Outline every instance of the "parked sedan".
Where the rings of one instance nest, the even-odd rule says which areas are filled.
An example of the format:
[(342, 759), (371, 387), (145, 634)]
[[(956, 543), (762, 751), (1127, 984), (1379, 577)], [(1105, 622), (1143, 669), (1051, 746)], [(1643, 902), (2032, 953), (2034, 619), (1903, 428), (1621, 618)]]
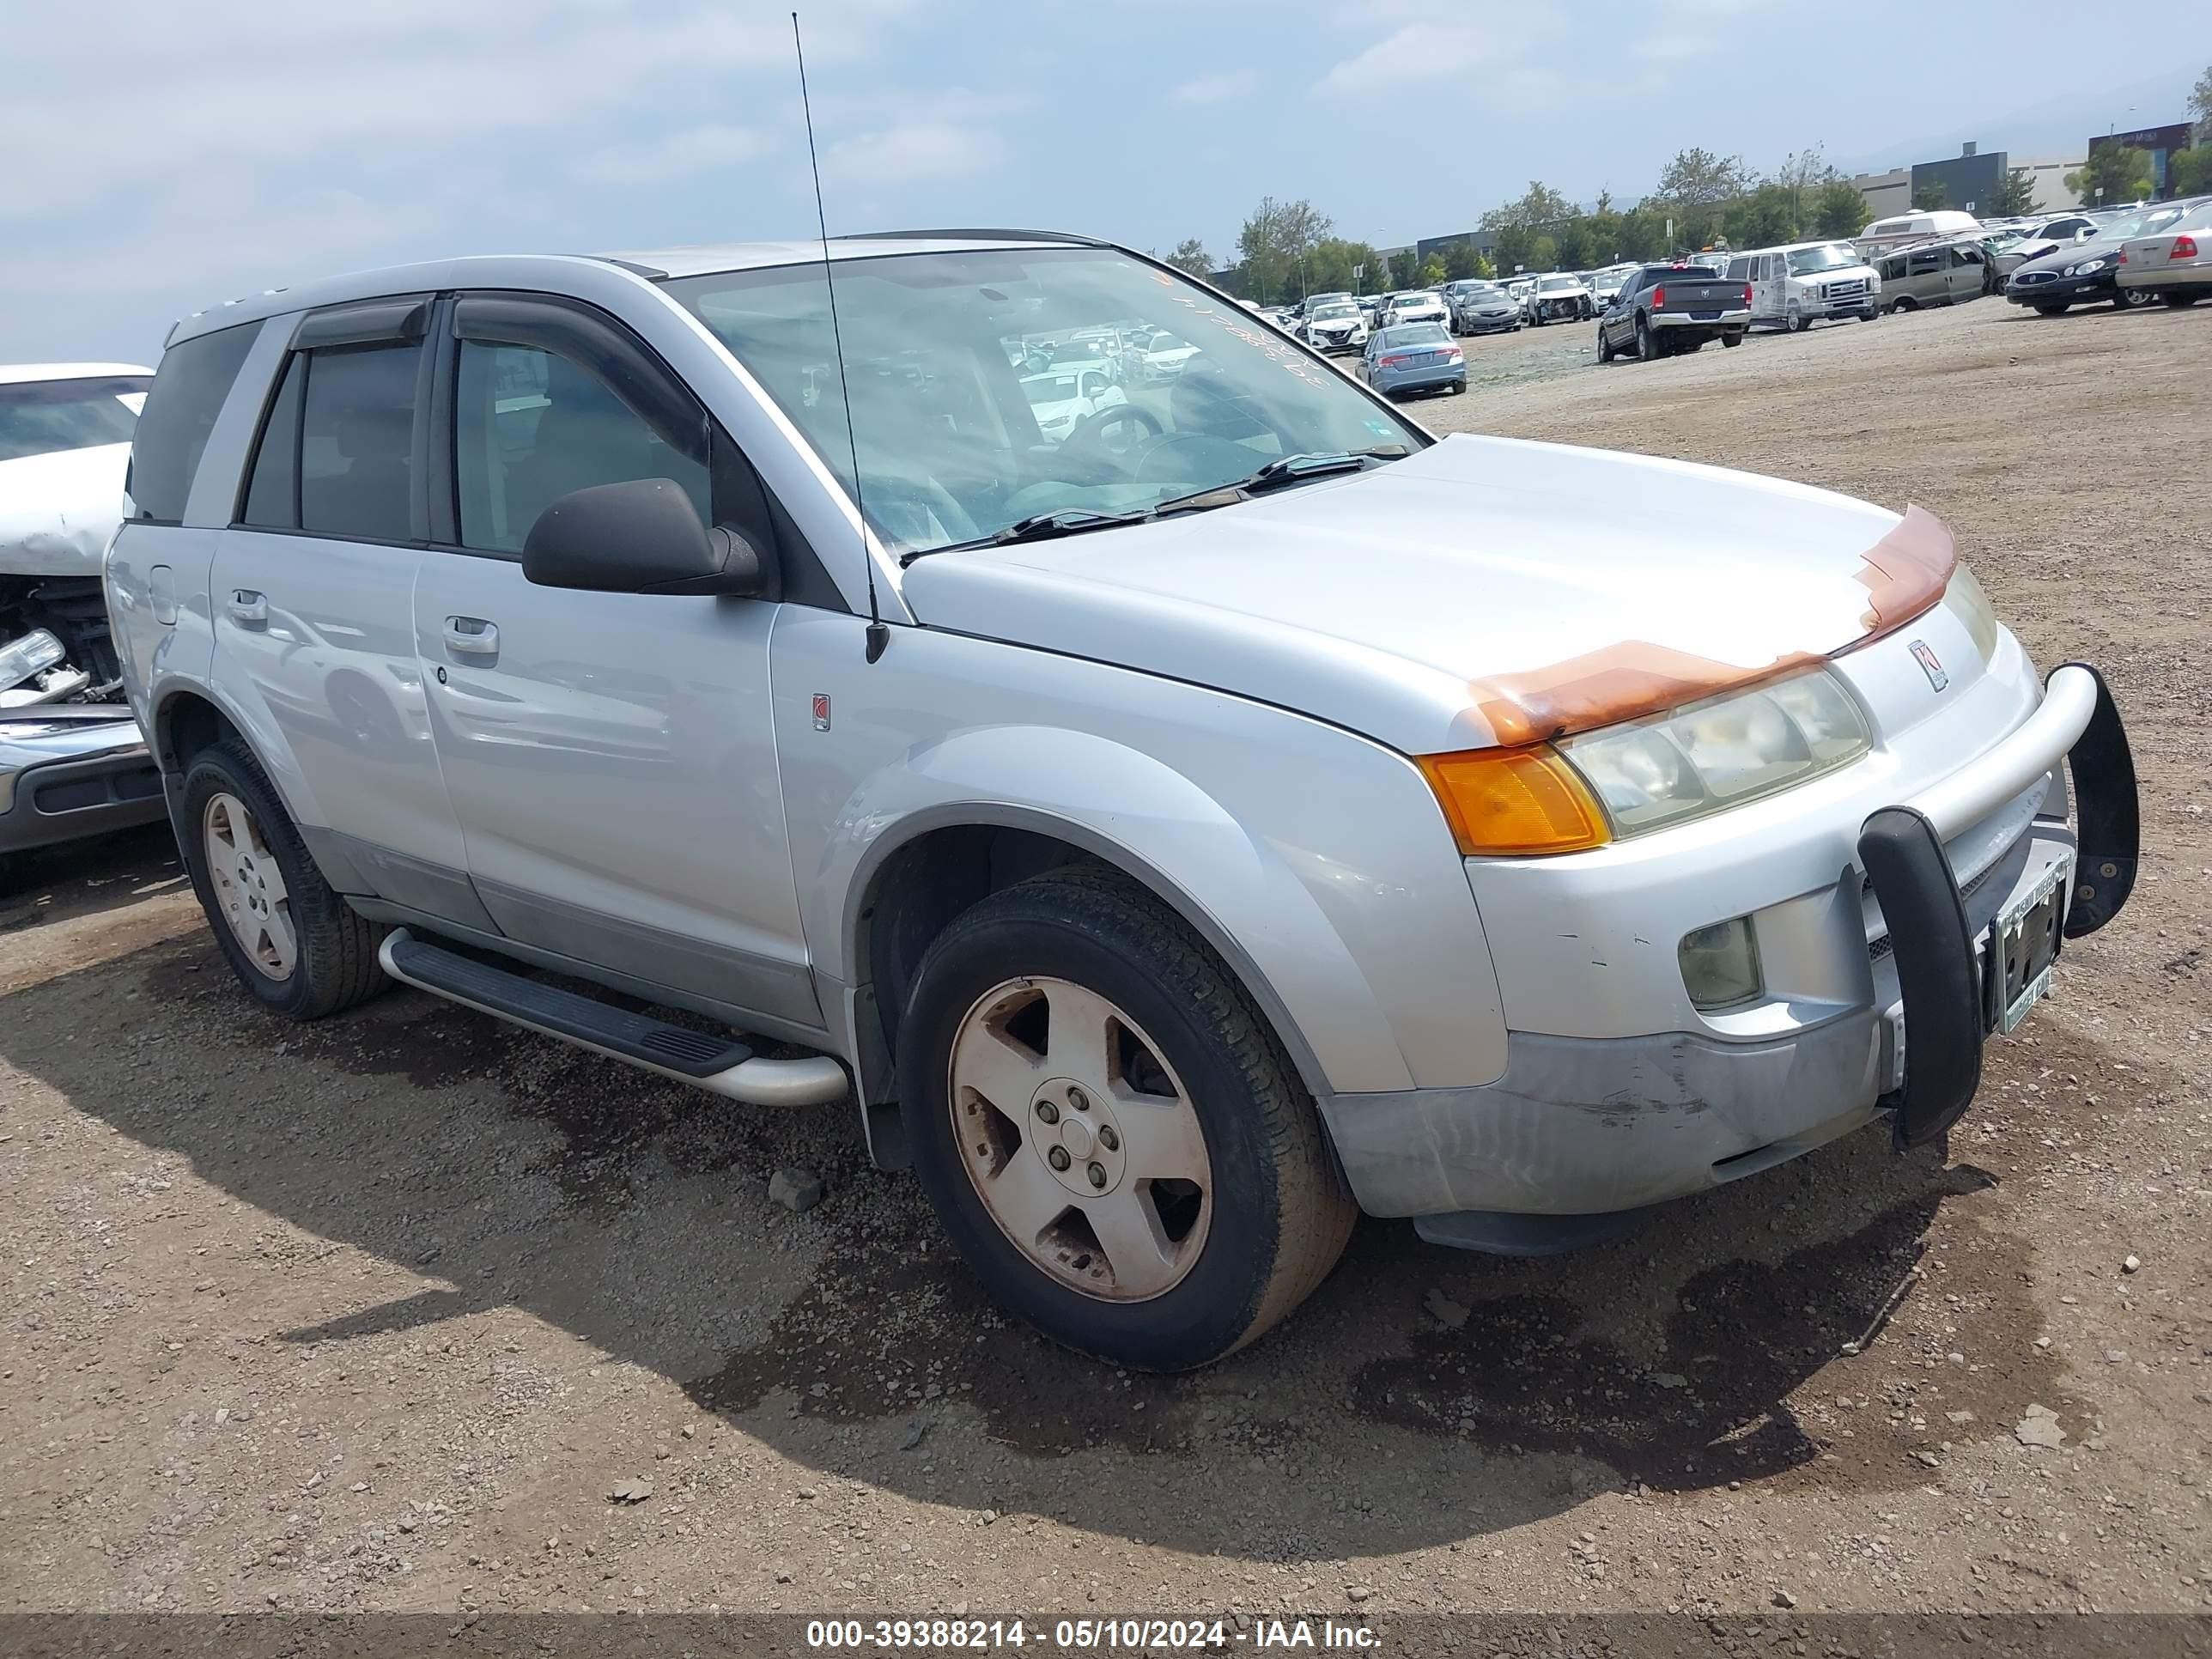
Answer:
[(1469, 282), (1462, 288), (1455, 306), (1454, 325), (1460, 333), (1478, 334), (1518, 330), (1523, 321), (1519, 304), (1509, 292), (1493, 283)]
[(1548, 322), (1590, 319), (1597, 313), (1594, 296), (1579, 277), (1571, 273), (1555, 273), (1538, 277), (1532, 301), (1532, 321), (1539, 325)]
[(1369, 342), (1362, 366), (1369, 385), (1392, 399), (1413, 392), (1464, 392), (1466, 386), (1464, 355), (1443, 321), (1422, 320), (1386, 329)]
[(1305, 343), (1324, 352), (1354, 352), (1366, 345), (1370, 330), (1358, 306), (1348, 299), (1311, 306), (1298, 335)]
[(2031, 261), (2016, 270), (2008, 281), (2004, 296), (2012, 303), (2030, 307), (2044, 316), (2061, 314), (2075, 304), (2111, 303), (2130, 309), (2154, 302), (2154, 290), (2143, 284), (2124, 289), (2118, 283), (2121, 253), (2129, 240), (2153, 235), (2173, 227), (2210, 198), (2196, 198), (2131, 211), (2107, 222), (2094, 239)]
[(2167, 228), (2125, 241), (2118, 255), (2118, 282), (2122, 295), (2154, 295), (2170, 307), (2185, 307), (2212, 294), (2212, 202), (2200, 204)]

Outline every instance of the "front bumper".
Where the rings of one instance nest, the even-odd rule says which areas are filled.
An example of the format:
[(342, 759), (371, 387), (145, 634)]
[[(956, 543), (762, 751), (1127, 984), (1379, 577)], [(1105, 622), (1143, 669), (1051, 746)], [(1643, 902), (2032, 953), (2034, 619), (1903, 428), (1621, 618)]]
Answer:
[(0, 852), (20, 851), (159, 820), (165, 811), (161, 775), (134, 717), (120, 706), (45, 706), (0, 714)]
[(2004, 297), (2012, 303), (2030, 306), (2058, 302), (2069, 304), (2109, 301), (2117, 295), (2116, 270), (2111, 266), (2103, 270), (2079, 277), (2055, 277), (2041, 283), (2023, 285), (2016, 280), (2008, 283)]
[(1494, 313), (1469, 313), (1462, 319), (1462, 327), (1467, 332), (1480, 333), (1511, 331), (1519, 325), (1521, 319), (1518, 312), (1509, 311)]
[[(1939, 1134), (1970, 1102), (1994, 1012), (1981, 987), (1982, 943), (2008, 903), (2035, 889), (2058, 860), (2075, 860), (2066, 936), (2099, 927), (2126, 902), (2136, 858), (2136, 790), (2125, 732), (2096, 672), (2072, 664), (2055, 672), (2038, 709), (1999, 744), (1906, 802), (1869, 813), (1848, 879), (1788, 901), (1857, 944), (1865, 915), (1859, 999), (1803, 1006), (1804, 1017), (1757, 1029), (1588, 1038), (1511, 1031), (1505, 1073), (1491, 1085), (1323, 1097), (1321, 1107), (1354, 1195), (1370, 1214), (1434, 1218), (1423, 1228), (1445, 1243), (1483, 1235), (1483, 1215), (1587, 1216), (1631, 1210), (1717, 1186), (1779, 1164), (1886, 1115), (1900, 1145)], [(2052, 775), (2063, 760), (2072, 774), (2075, 828), (2051, 812)], [(1894, 833), (1900, 811), (1927, 828), (1917, 852)], [(1896, 846), (1873, 845), (1887, 830)]]

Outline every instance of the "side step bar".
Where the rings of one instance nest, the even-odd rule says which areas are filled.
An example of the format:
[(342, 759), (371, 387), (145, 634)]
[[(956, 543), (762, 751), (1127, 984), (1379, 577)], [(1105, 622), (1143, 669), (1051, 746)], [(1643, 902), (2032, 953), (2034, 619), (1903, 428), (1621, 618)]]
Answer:
[(465, 957), (416, 937), (403, 927), (388, 934), (379, 950), (380, 963), (391, 977), (456, 1003), (734, 1100), (764, 1107), (834, 1103), (849, 1092), (842, 1063), (826, 1055), (781, 1060), (759, 1057), (744, 1042), (651, 1019)]

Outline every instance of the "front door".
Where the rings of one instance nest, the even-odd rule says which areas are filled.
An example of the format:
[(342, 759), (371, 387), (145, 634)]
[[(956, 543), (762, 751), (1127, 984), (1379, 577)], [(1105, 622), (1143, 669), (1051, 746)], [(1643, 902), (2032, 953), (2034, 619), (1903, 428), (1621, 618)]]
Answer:
[(271, 728), (301, 786), (289, 802), (313, 851), (339, 859), (384, 899), (468, 926), (489, 926), (468, 887), (460, 830), (439, 772), (414, 639), (413, 591), (422, 552), (419, 434), (428, 393), (422, 341), (428, 301), (406, 298), (310, 312), (301, 321), (281, 366), (234, 523), (220, 533), (210, 576), (216, 681), (252, 725)]
[(758, 538), (772, 535), (757, 507), (726, 495), (759, 495), (750, 472), (684, 387), (617, 324), (580, 307), (517, 297), (464, 296), (442, 349), (452, 387), (450, 425), (435, 440), (451, 452), (454, 498), (415, 589), (414, 641), (428, 672), (436, 749), (466, 838), (469, 869), (484, 905), (511, 939), (612, 972), (811, 1029), (822, 1023), (800, 930), (771, 724), (768, 642), (781, 607), (770, 602), (695, 596), (586, 592), (537, 586), (525, 579), (520, 556), (532, 523), (560, 496), (592, 485), (652, 477), (676, 482), (702, 511)]

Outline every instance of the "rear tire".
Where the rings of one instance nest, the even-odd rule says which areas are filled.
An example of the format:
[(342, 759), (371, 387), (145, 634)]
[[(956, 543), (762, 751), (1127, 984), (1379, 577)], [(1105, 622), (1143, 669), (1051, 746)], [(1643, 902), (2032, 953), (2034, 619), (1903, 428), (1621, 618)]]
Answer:
[(2170, 307), (2177, 309), (2186, 308), (2196, 304), (2201, 296), (2194, 293), (2168, 293), (2161, 296), (2165, 304)]
[(296, 1020), (317, 1020), (365, 1001), (389, 987), (376, 954), (386, 928), (360, 917), (324, 879), (262, 767), (240, 741), (227, 738), (194, 757), (185, 774), (182, 798), (182, 856), (220, 947), (240, 982), (266, 1006)]
[[(994, 1298), (1058, 1342), (1116, 1364), (1165, 1372), (1206, 1365), (1257, 1338), (1316, 1288), (1342, 1253), (1358, 1212), (1338, 1174), (1313, 1103), (1258, 1008), (1199, 939), (1148, 895), (1112, 872), (1055, 871), (994, 894), (959, 916), (927, 951), (900, 1027), (899, 1084), (916, 1171), (945, 1231)], [(1192, 1179), (1138, 1176), (1143, 1164), (1197, 1170)], [(1085, 1037), (1103, 1018), (1103, 1061)]]
[(2124, 310), (2145, 308), (2154, 301), (2154, 295), (2147, 289), (2130, 289), (2122, 288), (2118, 290), (2114, 301), (2116, 307)]
[(1745, 336), (1742, 330), (1723, 334), (1719, 337), (1723, 349), (1731, 349), (1740, 346), (1743, 342)]
[(1646, 362), (1653, 361), (1656, 354), (1656, 343), (1646, 319), (1639, 313), (1635, 323), (1635, 339), (1638, 362)]

